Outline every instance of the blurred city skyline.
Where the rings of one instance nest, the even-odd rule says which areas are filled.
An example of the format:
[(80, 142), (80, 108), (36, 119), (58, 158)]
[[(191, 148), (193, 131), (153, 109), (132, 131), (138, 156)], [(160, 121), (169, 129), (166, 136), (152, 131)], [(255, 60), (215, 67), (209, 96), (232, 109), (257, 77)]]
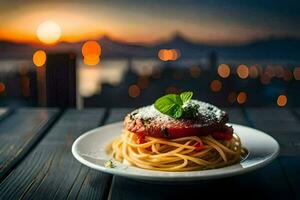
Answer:
[(40, 24), (47, 20), (51, 20), (58, 24), (61, 30), (61, 36), (59, 41), (75, 42), (90, 39), (97, 39), (104, 35), (129, 42), (135, 42), (152, 43), (158, 40), (171, 37), (176, 32), (180, 32), (188, 38), (194, 41), (207, 43), (228, 44), (245, 43), (254, 40), (273, 37), (289, 37), (300, 38), (300, 28), (298, 22), (300, 18), (299, 10), (300, 2), (292, 0), (285, 1), (281, 0), (277, 1), (245, 1), (241, 2), (236, 0), (224, 1), (217, 0), (213, 1), (193, 1), (195, 0), (181, 1), (177, 0), (173, 1), (145, 1), (129, 0), (117, 1), (112, 1), (23, 1), (25, 2), (18, 1), (0, 2), (0, 16), (2, 20), (0, 26), (0, 40), (6, 40), (16, 42), (39, 42), (36, 32)]

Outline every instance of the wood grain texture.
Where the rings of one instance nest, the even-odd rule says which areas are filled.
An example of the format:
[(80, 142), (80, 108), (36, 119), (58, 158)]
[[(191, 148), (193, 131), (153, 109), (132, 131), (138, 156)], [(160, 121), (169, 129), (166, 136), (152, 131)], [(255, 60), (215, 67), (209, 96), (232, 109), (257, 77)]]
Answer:
[[(198, 199), (207, 198), (214, 199), (218, 198), (223, 200), (225, 195), (231, 198), (229, 199), (241, 199), (241, 195), (246, 196), (250, 199), (267, 199), (276, 197), (276, 199), (288, 199), (292, 197), (292, 193), (288, 184), (287, 179), (283, 173), (278, 161), (277, 160), (266, 167), (251, 173), (233, 177), (207, 181), (189, 182), (187, 183), (181, 182), (174, 184), (158, 183), (160, 182), (152, 183), (146, 183), (118, 176), (114, 176), (110, 193), (110, 198), (118, 200), (121, 199), (157, 199), (155, 200), (164, 199)], [(231, 109), (227, 108), (226, 110), (229, 114), (231, 122), (247, 125), (247, 121), (242, 111), (237, 109)]]
[(71, 147), (73, 142), (78, 136), (87, 131), (98, 126), (102, 119), (104, 111), (103, 109), (94, 109), (81, 111), (73, 110), (67, 110), (64, 114), (43, 139), (36, 147), (16, 168), (0, 185), (0, 199), (64, 199), (68, 198), (73, 199), (80, 197), (83, 199), (99, 199), (106, 198), (109, 190), (111, 180), (111, 176), (91, 169), (80, 164), (71, 154)]
[(58, 109), (46, 109), (26, 108), (17, 110), (0, 123), (0, 180), (2, 180), (5, 176), (14, 166), (17, 162), (21, 160), (28, 151), (39, 139), (43, 134), (46, 129), (53, 123), (55, 119), (58, 115)]

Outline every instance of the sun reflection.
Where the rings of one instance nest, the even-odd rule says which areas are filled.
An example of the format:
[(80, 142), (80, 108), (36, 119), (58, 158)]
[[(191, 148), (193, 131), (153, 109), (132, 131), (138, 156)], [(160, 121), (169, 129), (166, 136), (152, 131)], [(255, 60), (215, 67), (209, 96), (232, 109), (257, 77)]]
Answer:
[(56, 22), (48, 20), (41, 23), (38, 27), (36, 32), (38, 39), (42, 42), (46, 44), (53, 44), (57, 42), (60, 39), (61, 35), (61, 29), (59, 25)]
[(46, 62), (47, 57), (45, 51), (41, 50), (36, 51), (33, 55), (33, 62), (35, 66), (39, 67), (43, 66)]

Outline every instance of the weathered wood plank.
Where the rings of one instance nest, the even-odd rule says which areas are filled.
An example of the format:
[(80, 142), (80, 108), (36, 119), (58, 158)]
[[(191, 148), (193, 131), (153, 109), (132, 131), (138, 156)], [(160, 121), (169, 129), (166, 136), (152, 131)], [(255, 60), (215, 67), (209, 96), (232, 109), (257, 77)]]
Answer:
[(281, 155), (300, 155), (300, 124), (297, 118), (290, 110), (282, 108), (247, 108), (246, 112), (249, 118), (252, 122), (255, 127), (264, 131), (275, 138), (279, 142), (281, 149)]
[(86, 191), (88, 191), (89, 199), (98, 198), (106, 198), (110, 186), (111, 176), (91, 169), (82, 165), (72, 157), (71, 148), (73, 142), (78, 136), (87, 131), (98, 126), (103, 119), (104, 109), (82, 110), (81, 111), (73, 110), (67, 110), (65, 113), (36, 147), (16, 168), (0, 185), (0, 199), (17, 199), (21, 198), (30, 199), (65, 199), (67, 198), (74, 199), (81, 196)]
[[(260, 199), (276, 198), (277, 199), (288, 199), (292, 197), (290, 189), (285, 176), (277, 160), (271, 164), (264, 168), (251, 173), (229, 178), (207, 181), (201, 181), (190, 183), (165, 184), (157, 183), (146, 183), (138, 181), (117, 176), (114, 176), (110, 194), (110, 199), (192, 199), (205, 197), (216, 198), (224, 198), (224, 195), (229, 195), (231, 199), (240, 199), (242, 194), (247, 195), (247, 198)], [(231, 122), (247, 125), (247, 121), (241, 110), (235, 109), (225, 109), (229, 114)], [(233, 193), (238, 195), (232, 195)]]
[(20, 109), (14, 112), (5, 120), (0, 123), (0, 180), (2, 180), (5, 176), (14, 166), (17, 162), (21, 160), (28, 151), (39, 139), (47, 129), (55, 120), (59, 113), (57, 109), (45, 109), (28, 108), (24, 109)]
[(299, 173), (300, 165), (300, 157), (299, 155), (297, 156), (283, 156), (279, 158), (279, 161), (286, 175), (294, 193), (294, 199), (300, 199), (300, 192), (299, 188), (300, 184), (300, 177)]
[(0, 108), (0, 121), (6, 117), (9, 113), (9, 109), (7, 108)]
[(224, 109), (229, 115), (229, 121), (230, 123), (234, 123), (243, 125), (247, 125), (248, 124), (241, 109), (235, 108), (224, 108)]
[(273, 133), (275, 131), (284, 133), (287, 132), (299, 132), (300, 128), (300, 124), (297, 120), (295, 116), (290, 112), (290, 110), (283, 108), (247, 108), (246, 112), (250, 120), (254, 123), (256, 128), (260, 129), (267, 132), (268, 134), (272, 135), (272, 131)]

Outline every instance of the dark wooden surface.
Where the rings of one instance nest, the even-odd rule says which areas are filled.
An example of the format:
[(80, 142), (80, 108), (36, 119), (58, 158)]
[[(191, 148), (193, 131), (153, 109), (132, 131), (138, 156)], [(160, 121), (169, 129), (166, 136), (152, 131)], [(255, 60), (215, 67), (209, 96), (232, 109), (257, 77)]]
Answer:
[(281, 149), (280, 156), (268, 166), (247, 174), (216, 180), (171, 184), (146, 183), (121, 177), (109, 175), (89, 168), (82, 165), (73, 158), (71, 152), (71, 146), (74, 140), (84, 132), (101, 125), (122, 120), (125, 114), (133, 108), (97, 109), (75, 110), (71, 109), (61, 112), (56, 109), (42, 109), (24, 108), (10, 112), (6, 109), (0, 109), (0, 164), (1, 168), (0, 191), (0, 199), (137, 199), (200, 199), (204, 197), (224, 198), (224, 196), (229, 196), (233, 199), (251, 198), (256, 199), (300, 199), (299, 189), (300, 181), (300, 109), (258, 108), (225, 108), (229, 113), (231, 122), (245, 125), (260, 129), (273, 136), (280, 143)]

